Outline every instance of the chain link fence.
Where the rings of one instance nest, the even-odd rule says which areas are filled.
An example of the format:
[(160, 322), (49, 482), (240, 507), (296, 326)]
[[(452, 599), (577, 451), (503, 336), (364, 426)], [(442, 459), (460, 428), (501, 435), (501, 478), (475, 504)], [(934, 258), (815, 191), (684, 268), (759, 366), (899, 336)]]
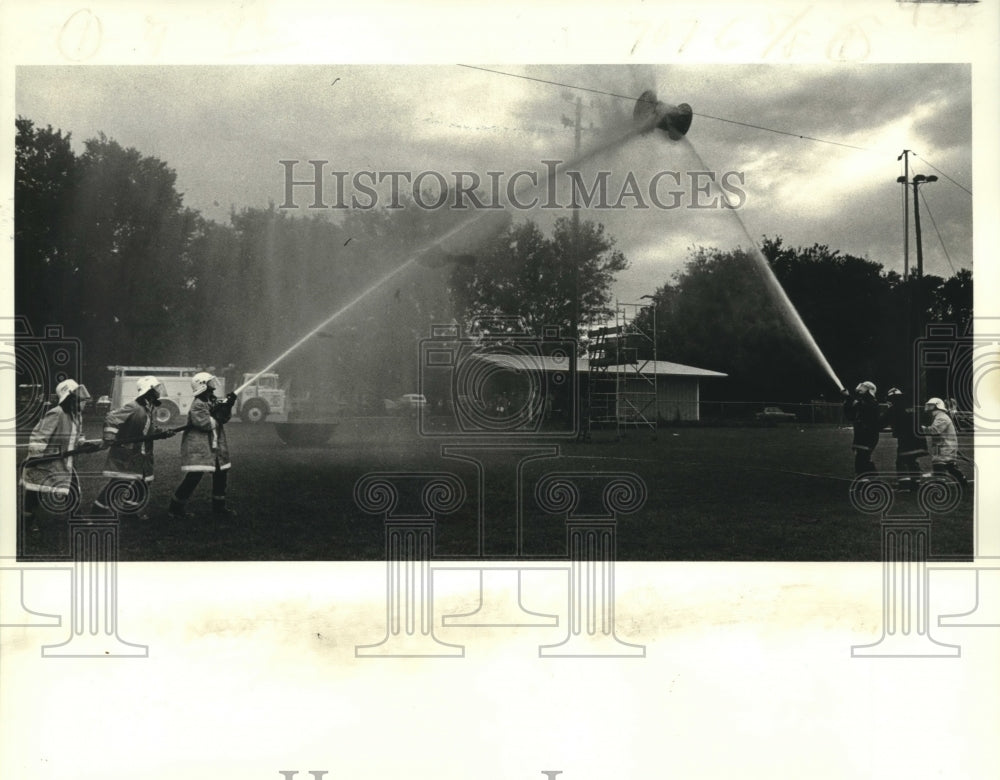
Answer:
[(824, 425), (837, 426), (850, 424), (845, 420), (842, 403), (838, 402), (817, 401), (809, 403), (789, 403), (750, 401), (702, 401), (689, 404), (697, 408), (697, 422), (690, 421), (694, 415), (682, 413), (696, 411), (692, 408), (681, 411), (679, 405), (683, 402), (675, 402), (677, 409), (672, 416), (661, 413), (659, 423), (663, 425), (680, 424), (737, 426), (806, 425)]

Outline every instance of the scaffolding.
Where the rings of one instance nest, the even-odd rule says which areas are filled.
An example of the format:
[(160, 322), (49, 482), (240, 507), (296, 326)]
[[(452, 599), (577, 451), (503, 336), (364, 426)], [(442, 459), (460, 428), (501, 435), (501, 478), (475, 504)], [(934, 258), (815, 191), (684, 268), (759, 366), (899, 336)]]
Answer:
[[(584, 417), (587, 436), (592, 429), (614, 429), (619, 439), (629, 430), (648, 428), (655, 431), (657, 424), (656, 338), (655, 307), (644, 304), (616, 302), (614, 320), (607, 325), (588, 332), (587, 413)], [(649, 311), (649, 318), (638, 317), (643, 310)]]

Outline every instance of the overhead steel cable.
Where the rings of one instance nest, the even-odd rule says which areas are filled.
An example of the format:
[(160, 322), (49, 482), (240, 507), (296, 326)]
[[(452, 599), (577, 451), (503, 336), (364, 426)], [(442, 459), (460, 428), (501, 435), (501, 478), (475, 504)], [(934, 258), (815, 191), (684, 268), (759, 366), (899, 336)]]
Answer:
[[(697, 112), (692, 112), (695, 116), (736, 125), (809, 141), (842, 147), (875, 154), (884, 154), (878, 150), (803, 134), (706, 114)], [(473, 65), (458, 63), (459, 67), (545, 84), (627, 100), (634, 103), (639, 101), (643, 98), (541, 78)], [(927, 164), (958, 187), (971, 195), (971, 191), (949, 176), (932, 165), (928, 162)]]
[(970, 195), (972, 195), (971, 190), (961, 184), (932, 164), (925, 158), (914, 152), (914, 156), (919, 158), (926, 164), (942, 176)]
[(921, 200), (937, 235), (943, 251), (951, 269), (953, 276), (957, 273), (946, 247), (940, 232), (937, 226), (932, 213), (926, 200), (924, 193), (920, 191)]

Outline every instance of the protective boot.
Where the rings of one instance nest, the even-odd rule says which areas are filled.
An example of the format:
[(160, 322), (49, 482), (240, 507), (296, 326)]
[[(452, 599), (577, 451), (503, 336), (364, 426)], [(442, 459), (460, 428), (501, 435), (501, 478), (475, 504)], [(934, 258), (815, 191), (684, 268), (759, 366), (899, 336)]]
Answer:
[(174, 498), (171, 501), (168, 509), (168, 513), (172, 518), (182, 520), (191, 518), (191, 515), (185, 511), (185, 504)]

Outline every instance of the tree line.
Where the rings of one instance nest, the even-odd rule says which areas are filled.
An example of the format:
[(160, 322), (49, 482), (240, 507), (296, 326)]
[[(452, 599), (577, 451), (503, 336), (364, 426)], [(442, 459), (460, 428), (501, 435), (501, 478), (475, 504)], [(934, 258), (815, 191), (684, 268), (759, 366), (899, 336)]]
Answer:
[[(683, 268), (654, 292), (654, 305), (640, 314), (639, 326), (651, 328), (655, 310), (658, 357), (727, 373), (730, 378), (723, 383), (703, 382), (702, 397), (707, 400), (751, 400), (804, 401), (837, 397), (837, 388), (780, 306), (748, 248), (729, 249), (693, 247)], [(973, 315), (972, 271), (963, 268), (947, 279), (931, 275), (903, 277), (875, 261), (841, 253), (825, 245), (793, 248), (785, 245), (781, 237), (763, 237), (760, 252), (839, 379), (850, 388), (866, 379), (886, 390), (893, 385), (914, 389), (914, 346), (930, 323), (952, 323), (958, 335), (966, 332)]]
[[(534, 221), (514, 222), (500, 211), (469, 220), (467, 214), (414, 208), (350, 210), (335, 220), (324, 214), (294, 216), (276, 207), (232, 209), (228, 224), (221, 224), (184, 205), (171, 167), (100, 134), (74, 153), (70, 133), (16, 119), (15, 208), (15, 308), (40, 335), (45, 324), (62, 325), (65, 335), (81, 339), (82, 378), (99, 394), (110, 385), (109, 365), (236, 365), (240, 371), (256, 371), (301, 339), (302, 343), (277, 369), (309, 392), (330, 394), (355, 406), (416, 390), (420, 340), (428, 336), (432, 325), (514, 314), (536, 334), (542, 326), (557, 326), (567, 335), (604, 323), (613, 312), (612, 284), (629, 263), (600, 223), (558, 219), (547, 236)], [(775, 302), (748, 249), (691, 248), (684, 267), (654, 291), (652, 305), (640, 314), (640, 325), (655, 316), (658, 358), (728, 373), (728, 381), (702, 384), (703, 398), (806, 400), (836, 392)], [(792, 249), (779, 238), (764, 238), (760, 251), (843, 382), (871, 379), (886, 386), (907, 381), (912, 343), (928, 322), (953, 322), (963, 329), (972, 317), (972, 276), (966, 269), (947, 279), (932, 276), (904, 279), (873, 260), (844, 255), (824, 245)]]
[[(276, 207), (232, 209), (228, 224), (220, 224), (185, 206), (176, 188), (176, 172), (163, 162), (101, 135), (85, 142), (82, 154), (73, 153), (70, 134), (19, 117), (16, 121), (15, 232), (15, 308), (39, 335), (47, 324), (61, 325), (66, 336), (80, 339), (83, 377), (100, 394), (110, 385), (109, 365), (237, 366), (239, 371), (255, 372), (314, 330), (277, 368), (307, 393), (332, 395), (356, 406), (417, 390), (418, 342), (429, 335), (431, 326), (505, 313), (522, 315), (529, 326), (554, 325), (569, 331), (575, 314), (571, 286), (574, 258), (580, 258), (581, 319), (595, 321), (610, 314), (610, 284), (627, 262), (600, 225), (585, 222), (576, 231), (563, 219), (548, 237), (533, 222), (514, 224), (506, 214), (491, 212), (471, 221), (461, 212), (415, 208), (350, 210), (337, 221), (322, 213), (296, 217)], [(341, 308), (344, 314), (322, 324)]]

